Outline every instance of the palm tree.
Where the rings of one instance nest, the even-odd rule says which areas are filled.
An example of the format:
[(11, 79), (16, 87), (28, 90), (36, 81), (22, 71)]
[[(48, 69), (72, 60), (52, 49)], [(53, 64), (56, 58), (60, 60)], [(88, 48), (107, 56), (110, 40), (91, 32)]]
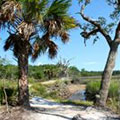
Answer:
[(18, 12), (19, 13), (21, 9), (20, 3), (19, 5), (18, 1), (17, 3), (16, 0), (1, 0), (0, 3), (0, 28), (3, 27), (4, 28), (5, 27), (9, 27), (10, 24), (13, 23), (16, 18)]
[(43, 21), (40, 26), (41, 29), (43, 33), (43, 36), (41, 38), (39, 37), (35, 40), (34, 44), (34, 48), (33, 59), (35, 59), (41, 54), (39, 53), (44, 53), (47, 49), (49, 53), (49, 57), (52, 58), (57, 54), (57, 50), (58, 48), (56, 44), (51, 40), (54, 36), (54, 38), (60, 37), (63, 43), (64, 43), (68, 42), (69, 38), (68, 30), (69, 31), (71, 29), (76, 27), (76, 23), (74, 18), (70, 17), (67, 12), (71, 2), (70, 0), (54, 0), (54, 1), (49, 8), (50, 9), (47, 9), (44, 16)]
[[(12, 49), (13, 49), (14, 54), (18, 60), (19, 74), (19, 93), (18, 97), (19, 103), (21, 106), (28, 107), (30, 106), (29, 101), (28, 81), (27, 76), (28, 78), (28, 59), (31, 54), (34, 61), (41, 53), (45, 53), (47, 50), (50, 58), (52, 58), (56, 55), (58, 47), (57, 46), (51, 39), (56, 37), (60, 37), (62, 41), (62, 42), (66, 43), (69, 39), (69, 36), (67, 32), (69, 30), (76, 27), (75, 21), (74, 18), (70, 17), (67, 12), (69, 7), (70, 7), (70, 0), (54, 0), (51, 4), (51, 0), (33, 1), (25, 0), (27, 1), (21, 1), (22, 7), (22, 15), (21, 17), (16, 19), (17, 21), (13, 22), (18, 24), (13, 24), (14, 26), (15, 32), (13, 32), (9, 31), (10, 35), (6, 41), (5, 46), (4, 45), (5, 50)], [(41, 31), (42, 37), (38, 36), (40, 31)]]

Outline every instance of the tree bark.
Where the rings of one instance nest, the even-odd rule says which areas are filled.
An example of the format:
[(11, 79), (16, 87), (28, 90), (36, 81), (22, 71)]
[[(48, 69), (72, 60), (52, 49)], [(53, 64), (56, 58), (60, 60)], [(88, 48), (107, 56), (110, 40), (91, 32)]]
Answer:
[(97, 105), (102, 106), (104, 107), (106, 104), (107, 99), (109, 90), (110, 83), (113, 71), (115, 65), (116, 55), (117, 57), (118, 45), (120, 44), (113, 42), (111, 45), (108, 58), (106, 63), (105, 68), (103, 72), (101, 84), (100, 91), (99, 95), (100, 93), (100, 97), (96, 102)]
[(29, 96), (28, 81), (28, 56), (29, 55), (25, 54), (25, 50), (23, 53), (19, 54), (18, 60), (19, 74), (18, 90), (19, 91), (18, 96), (18, 103), (20, 106), (29, 107), (30, 107), (29, 100)]

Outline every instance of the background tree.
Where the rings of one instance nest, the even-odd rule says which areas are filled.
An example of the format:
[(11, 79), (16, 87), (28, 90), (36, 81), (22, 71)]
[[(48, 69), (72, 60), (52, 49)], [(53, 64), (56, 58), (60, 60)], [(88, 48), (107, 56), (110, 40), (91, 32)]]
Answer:
[[(18, 59), (19, 75), (19, 96), (18, 94), (19, 105), (29, 107), (29, 101), (28, 80), (28, 59), (31, 54), (34, 61), (41, 53), (46, 53), (44, 52), (48, 51), (49, 57), (52, 58), (57, 54), (57, 49), (58, 49), (57, 45), (50, 39), (60, 37), (62, 41), (62, 42), (66, 43), (69, 39), (69, 36), (67, 32), (69, 30), (75, 27), (76, 27), (75, 21), (72, 17), (71, 18), (67, 12), (71, 2), (70, 0), (56, 0), (52, 1), (46, 0), (39, 1), (39, 0), (34, 1), (28, 0), (21, 1), (18, 2), (20, 3), (22, 7), (20, 16), (16, 18), (15, 22), (14, 22), (10, 28), (9, 33), (10, 34), (4, 46), (5, 50), (12, 49), (16, 58)], [(39, 35), (39, 32), (41, 32), (41, 35)]]
[[(81, 7), (80, 13), (79, 13), (84, 21), (87, 23), (83, 25), (80, 25), (81, 30), (83, 30), (83, 32), (81, 32), (81, 36), (85, 39), (85, 41), (91, 37), (91, 36), (95, 36), (94, 42), (99, 38), (98, 35), (99, 32), (105, 39), (108, 44), (108, 45), (110, 49), (106, 64), (104, 70), (103, 75), (102, 73), (102, 78), (100, 92), (100, 97), (97, 101), (97, 103), (101, 106), (105, 106), (108, 94), (108, 91), (112, 74), (113, 73), (113, 69), (115, 65), (116, 56), (117, 54), (118, 48), (120, 41), (120, 19), (119, 21), (120, 13), (120, 7), (119, 0), (108, 0), (105, 2), (109, 3), (107, 4), (113, 6), (114, 10), (112, 14), (110, 12), (110, 18), (115, 21), (111, 22), (113, 23), (107, 23), (107, 21), (104, 17), (100, 16), (97, 20), (95, 20), (89, 17), (84, 14), (84, 9), (85, 9), (87, 5), (91, 4), (91, 1), (89, 0), (79, 0), (80, 4), (81, 3), (80, 7)], [(115, 35), (113, 39), (112, 38), (110, 35), (111, 30), (114, 30), (114, 27), (116, 27), (115, 31)]]

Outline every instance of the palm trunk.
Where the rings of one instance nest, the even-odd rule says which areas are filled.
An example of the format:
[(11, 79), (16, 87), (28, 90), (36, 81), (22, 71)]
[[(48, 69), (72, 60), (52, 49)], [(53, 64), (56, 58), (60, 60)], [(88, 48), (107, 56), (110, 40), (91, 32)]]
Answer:
[(18, 101), (20, 106), (29, 107), (30, 107), (29, 100), (29, 96), (28, 81), (28, 76), (27, 78), (28, 74), (28, 55), (24, 53), (23, 53), (19, 55), (18, 60), (19, 74), (19, 82), (17, 83), (19, 83), (18, 87), (19, 91), (18, 96)]
[(111, 46), (109, 53), (109, 54), (105, 68), (103, 73), (102, 78), (100, 90), (100, 97), (97, 101), (97, 104), (101, 106), (105, 106), (106, 104), (107, 99), (109, 90), (110, 82), (112, 75), (115, 64), (116, 56), (117, 56), (118, 44), (117, 43), (113, 43)]

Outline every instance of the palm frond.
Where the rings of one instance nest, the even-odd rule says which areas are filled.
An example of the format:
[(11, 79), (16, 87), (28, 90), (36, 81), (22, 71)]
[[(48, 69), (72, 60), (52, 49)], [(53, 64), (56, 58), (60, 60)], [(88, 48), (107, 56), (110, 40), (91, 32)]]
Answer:
[(57, 54), (58, 47), (57, 46), (52, 40), (49, 40), (48, 43), (48, 52), (49, 56), (51, 59), (54, 58)]
[(24, 22), (20, 22), (22, 23), (18, 25), (17, 29), (19, 33), (19, 34), (23, 35), (26, 40), (28, 40), (31, 36), (31, 35), (35, 33), (35, 28), (33, 24), (31, 23), (27, 23), (23, 21)]
[(21, 7), (18, 1), (17, 3), (15, 0), (2, 0), (4, 1), (0, 2), (0, 27), (6, 27), (5, 24), (7, 23), (11, 23), (9, 22), (13, 23), (16, 18), (17, 14), (21, 11)]
[(45, 14), (43, 18), (43, 22), (41, 24), (41, 29), (43, 33), (43, 35), (41, 39), (38, 39), (41, 41), (42, 39), (42, 44), (40, 45), (38, 41), (38, 43), (34, 45), (34, 48), (38, 49), (34, 52), (34, 56), (32, 56), (36, 59), (41, 53), (43, 48), (44, 52), (46, 51), (44, 50), (48, 51), (49, 56), (50, 58), (54, 58), (56, 56), (58, 48), (56, 44), (51, 40), (50, 39), (54, 37), (60, 37), (63, 43), (64, 43), (68, 42), (69, 38), (68, 30), (75, 28), (77, 26), (76, 23), (75, 19), (69, 16), (69, 14), (67, 12), (71, 4), (71, 0), (53, 0), (53, 1), (48, 9), (47, 8)]
[(10, 34), (10, 35), (7, 39), (4, 46), (4, 50), (6, 51), (11, 48), (14, 47), (15, 41), (15, 39), (18, 37), (14, 34)]
[(74, 29), (74, 28), (78, 27), (77, 24), (76, 20), (72, 17), (68, 16), (63, 16), (63, 20), (62, 18), (63, 22), (65, 31), (66, 30)]
[(35, 61), (40, 55), (45, 53), (47, 49), (47, 45), (45, 41), (41, 38), (38, 36), (35, 41), (33, 45), (33, 49), (32, 60)]
[(46, 15), (52, 18), (54, 15), (57, 16), (65, 16), (66, 15), (69, 8), (71, 4), (71, 0), (54, 0), (50, 6), (48, 10)]
[(69, 34), (67, 32), (63, 31), (61, 31), (60, 34), (61, 39), (63, 43), (65, 43), (69, 41)]
[(22, 6), (23, 10), (23, 14), (25, 21), (33, 20), (33, 19), (39, 22), (39, 24), (42, 20), (42, 15), (45, 11), (47, 3), (48, 5), (49, 0), (25, 0), (21, 2), (23, 7)]

